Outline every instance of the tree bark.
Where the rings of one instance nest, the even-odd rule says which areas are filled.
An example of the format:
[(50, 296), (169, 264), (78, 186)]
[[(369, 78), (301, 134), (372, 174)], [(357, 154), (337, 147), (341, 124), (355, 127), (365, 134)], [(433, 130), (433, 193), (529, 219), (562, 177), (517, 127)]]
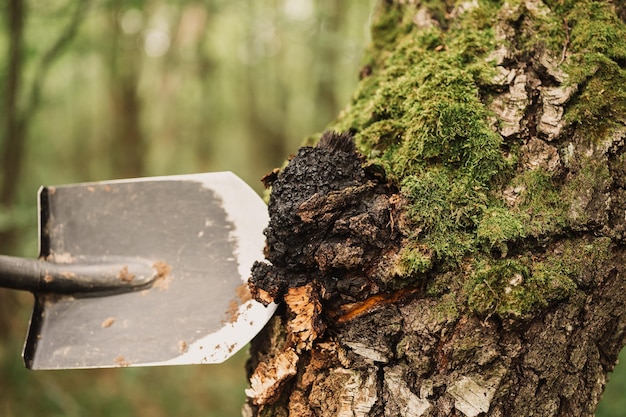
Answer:
[(378, 6), (372, 28), (373, 37), (354, 98), (331, 128), (337, 132), (326, 132), (314, 147), (302, 147), (285, 168), (263, 179), (272, 187), (265, 262), (254, 265), (250, 286), (258, 301), (282, 303), (277, 314), (253, 343), (244, 416), (593, 416), (608, 376), (626, 339), (626, 43), (626, 6), (612, 1), (539, 1), (475, 2), (385, 0)]

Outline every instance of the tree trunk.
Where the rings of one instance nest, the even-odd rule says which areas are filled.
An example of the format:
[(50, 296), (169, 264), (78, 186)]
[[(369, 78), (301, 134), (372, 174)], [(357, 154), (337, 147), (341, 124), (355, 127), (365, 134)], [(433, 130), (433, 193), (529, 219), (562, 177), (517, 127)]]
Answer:
[(109, 19), (112, 41), (110, 45), (109, 66), (109, 84), (111, 112), (114, 121), (111, 131), (110, 144), (111, 166), (113, 172), (119, 177), (138, 177), (145, 174), (145, 156), (147, 151), (141, 124), (141, 116), (142, 104), (137, 90), (138, 86), (140, 64), (143, 55), (137, 53), (134, 43), (139, 42), (135, 36), (126, 37), (120, 28), (119, 18), (126, 6), (125, 1), (115, 0), (108, 5)]
[(588, 0), (476, 2), (385, 0), (378, 6), (372, 28), (373, 38), (354, 99), (332, 127), (337, 133), (325, 133), (315, 147), (302, 147), (285, 168), (264, 178), (272, 188), (265, 262), (255, 264), (250, 284), (256, 299), (281, 303), (279, 311), (253, 344), (249, 367), (250, 385), (244, 416), (593, 416), (607, 378), (625, 341), (626, 310), (626, 7), (621, 2)]
[[(6, 78), (2, 90), (3, 94), (0, 115), (0, 210), (14, 211), (26, 153), (27, 149), (28, 127), (39, 107), (42, 90), (49, 70), (75, 36), (88, 8), (89, 0), (79, 1), (71, 18), (48, 50), (43, 55), (35, 68), (33, 79), (29, 87), (25, 84), (23, 75), (25, 71), (27, 55), (29, 50), (25, 37), (28, 8), (25, 0), (8, 0), (2, 10), (6, 9), (6, 24), (8, 45)], [(15, 292), (0, 292), (0, 334), (15, 334), (15, 332), (5, 331), (11, 324), (11, 318), (19, 305), (18, 296)], [(9, 223), (8, 227), (0, 229), (0, 253), (16, 254), (16, 245), (19, 228)], [(24, 99), (23, 91), (30, 87), (29, 95)]]
[(11, 208), (16, 194), (17, 180), (20, 171), (24, 144), (24, 124), (19, 110), (18, 101), (22, 84), (21, 79), (23, 67), (24, 46), (23, 42), (25, 11), (22, 1), (12, 0), (7, 5), (7, 22), (9, 39), (8, 46), (8, 65), (4, 92), (4, 117), (2, 129), (3, 139), (1, 143), (2, 157), (1, 161), (2, 173), (0, 187), (0, 208)]

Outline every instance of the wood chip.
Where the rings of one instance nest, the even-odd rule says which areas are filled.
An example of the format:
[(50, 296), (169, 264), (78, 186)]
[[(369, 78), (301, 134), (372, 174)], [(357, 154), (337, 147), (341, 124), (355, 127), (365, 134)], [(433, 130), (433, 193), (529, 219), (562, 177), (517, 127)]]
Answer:
[(157, 277), (154, 282), (153, 287), (162, 290), (167, 290), (172, 279), (170, 275), (172, 269), (170, 265), (162, 261), (156, 261), (153, 265), (157, 272)]
[(275, 401), (278, 393), (279, 395), (282, 384), (296, 374), (297, 370), (298, 356), (294, 349), (289, 348), (281, 353), (268, 362), (260, 362), (250, 378), (251, 387), (245, 390), (246, 395), (257, 405), (269, 404)]
[(314, 287), (314, 283), (308, 283), (307, 285), (299, 287), (290, 288), (284, 298), (285, 302), (293, 316), (286, 325), (289, 331), (297, 351), (310, 350), (313, 342), (325, 329), (320, 319), (321, 305), (318, 294)]
[(108, 328), (112, 326), (115, 323), (116, 319), (115, 317), (108, 317), (101, 323), (101, 327), (104, 328)]
[(128, 267), (126, 264), (117, 274), (117, 278), (124, 282), (132, 282), (135, 277), (134, 273), (129, 272)]

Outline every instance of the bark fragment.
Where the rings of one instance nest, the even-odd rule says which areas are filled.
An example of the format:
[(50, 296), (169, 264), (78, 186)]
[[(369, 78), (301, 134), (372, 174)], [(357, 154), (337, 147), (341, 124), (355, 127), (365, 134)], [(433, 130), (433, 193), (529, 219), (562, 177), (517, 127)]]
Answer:
[(399, 416), (413, 416), (417, 417), (421, 416), (433, 406), (428, 399), (419, 396), (412, 392), (406, 382), (406, 376), (409, 371), (409, 367), (403, 366), (391, 367), (386, 369), (384, 375), (384, 383), (386, 408), (384, 413), (385, 417)]
[(292, 342), (297, 351), (310, 350), (313, 342), (324, 330), (324, 325), (320, 320), (321, 308), (320, 300), (312, 282), (300, 287), (289, 288), (287, 293), (284, 298), (292, 316), (287, 325), (287, 329), (292, 337)]
[(335, 368), (319, 383), (314, 385), (309, 398), (313, 407), (319, 410), (320, 415), (331, 415), (339, 417), (368, 417), (370, 411), (378, 399), (377, 392), (377, 370), (373, 368), (362, 371), (339, 368)]
[(500, 376), (488, 381), (484, 381), (482, 377), (478, 376), (469, 377), (463, 376), (449, 387), (447, 391), (455, 400), (454, 407), (468, 417), (475, 417), (482, 413), (488, 412), (495, 394), (500, 382), (502, 375)]
[(498, 84), (505, 83), (509, 85), (509, 91), (494, 98), (491, 108), (498, 117), (500, 121), (500, 125), (499, 130), (502, 136), (507, 137), (521, 133), (524, 127), (522, 124), (527, 108), (531, 102), (526, 91), (527, 77), (523, 72), (514, 70), (506, 70), (503, 66), (499, 66), (500, 72), (494, 82)]
[(275, 401), (283, 383), (291, 377), (296, 374), (297, 370), (296, 366), (298, 361), (298, 356), (293, 349), (289, 348), (280, 353), (272, 360), (268, 362), (261, 362), (255, 370), (250, 379), (250, 388), (246, 390), (246, 394), (252, 401), (256, 405), (264, 405)]

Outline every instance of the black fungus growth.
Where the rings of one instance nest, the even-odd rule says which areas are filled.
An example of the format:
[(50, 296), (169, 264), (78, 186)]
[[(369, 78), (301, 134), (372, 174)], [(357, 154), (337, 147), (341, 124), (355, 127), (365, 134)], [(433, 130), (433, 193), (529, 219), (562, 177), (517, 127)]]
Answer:
[(267, 240), (266, 255), (267, 261), (254, 263), (250, 282), (253, 294), (260, 302), (281, 301), (287, 289), (315, 282), (323, 300), (334, 300), (339, 304), (366, 298), (382, 289), (392, 268), (388, 264), (399, 247), (399, 240), (392, 219), (394, 207), (390, 200), (396, 189), (387, 183), (382, 168), (363, 167), (364, 160), (356, 150), (352, 136), (346, 133), (325, 132), (316, 147), (302, 147), (284, 169), (272, 174), (270, 182), (272, 189), (269, 204), (270, 223), (265, 232)]

